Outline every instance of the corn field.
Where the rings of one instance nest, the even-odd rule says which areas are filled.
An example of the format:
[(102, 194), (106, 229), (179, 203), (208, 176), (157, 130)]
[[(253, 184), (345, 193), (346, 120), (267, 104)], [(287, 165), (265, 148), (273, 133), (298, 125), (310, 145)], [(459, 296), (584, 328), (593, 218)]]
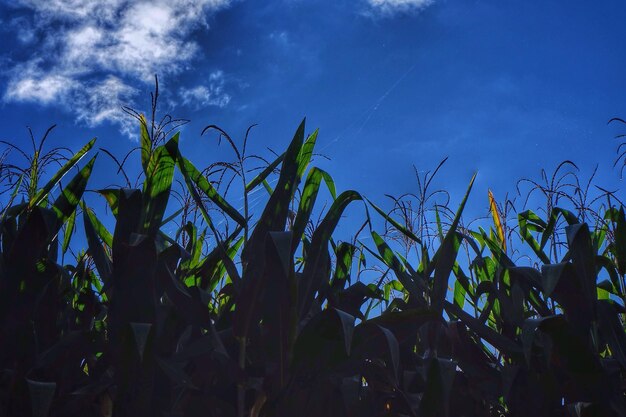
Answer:
[[(314, 165), (318, 131), (308, 134), (303, 120), (285, 151), (269, 158), (247, 154), (249, 128), (241, 142), (217, 126), (208, 126), (202, 134), (217, 137), (232, 149), (234, 158), (200, 169), (180, 152), (178, 127), (185, 122), (167, 117), (160, 120), (128, 110), (139, 121), (140, 148), (121, 159), (104, 150), (95, 155), (95, 138), (78, 151), (48, 147), (47, 133), (39, 143), (32, 137), (32, 152), (7, 143), (0, 170), (4, 200), (0, 221), (0, 416), (44, 417), (173, 416), (267, 417), (274, 416), (459, 416), (626, 416), (626, 216), (619, 195), (579, 180), (574, 163), (566, 161), (551, 174), (542, 171), (541, 180), (524, 179), (518, 183), (523, 202), (471, 194), (474, 178), (467, 178), (467, 191), (458, 202), (443, 190), (434, 190), (432, 180), (446, 160), (431, 173), (416, 176), (417, 192), (391, 198), (391, 210), (353, 190), (337, 192), (331, 175)], [(94, 163), (112, 157), (125, 184), (87, 194)], [(352, 237), (340, 241), (335, 230), (350, 205), (362, 210)], [(489, 218), (470, 223), (462, 215), (469, 197), (489, 204)], [(132, 176), (123, 169), (126, 158), (141, 158), (142, 172)], [(23, 164), (9, 163), (8, 153), (21, 155)], [(538, 197), (543, 203), (533, 210), (526, 208)], [(265, 207), (254, 206), (257, 196), (264, 196)]]

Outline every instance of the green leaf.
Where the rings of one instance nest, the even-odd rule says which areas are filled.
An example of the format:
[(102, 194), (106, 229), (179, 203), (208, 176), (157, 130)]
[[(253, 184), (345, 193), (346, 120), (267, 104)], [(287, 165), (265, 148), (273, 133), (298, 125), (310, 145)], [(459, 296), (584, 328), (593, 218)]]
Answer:
[(85, 229), (85, 233), (88, 245), (88, 250), (94, 262), (99, 275), (105, 285), (109, 285), (111, 281), (111, 276), (112, 270), (111, 259), (102, 246), (100, 240), (101, 238), (110, 249), (113, 244), (113, 238), (110, 234), (99, 221), (90, 209), (83, 205), (83, 224)]
[[(618, 273), (617, 267), (613, 261), (607, 256), (602, 255), (598, 255), (596, 258), (596, 264), (599, 269), (605, 268), (603, 269), (608, 273), (611, 283), (615, 289), (620, 289), (620, 279)], [(620, 291), (618, 290), (615, 292), (617, 293)]]
[(148, 130), (147, 120), (142, 113), (140, 116), (140, 139), (141, 157), (141, 161), (143, 169), (146, 174), (148, 173), (148, 168), (152, 153), (152, 142)]
[[(196, 203), (206, 212), (204, 205), (195, 191), (194, 185), (204, 193), (208, 198), (231, 218), (244, 228), (246, 224), (246, 219), (222, 197), (208, 180), (190, 161), (180, 156), (178, 158), (178, 165), (188, 185), (190, 192), (197, 198)], [(206, 216), (208, 219), (208, 212)], [(205, 218), (208, 223), (209, 220)]]
[(431, 307), (436, 314), (440, 314), (443, 309), (443, 303), (447, 295), (449, 277), (454, 266), (462, 238), (459, 233), (450, 233), (450, 230), (446, 235), (442, 244), (436, 253), (436, 262), (431, 299)]
[(321, 287), (325, 280), (330, 279), (330, 261), (328, 249), (328, 244), (341, 216), (346, 208), (351, 202), (362, 199), (361, 195), (355, 191), (345, 191), (336, 198), (320, 224), (313, 234), (311, 242), (311, 248), (308, 254), (306, 263), (304, 267), (302, 281), (300, 284), (302, 289), (299, 293), (299, 306), (300, 317), (303, 317), (308, 311), (312, 303), (314, 295)]
[(112, 213), (117, 218), (120, 190), (121, 189), (102, 189), (97, 192), (104, 197), (107, 202)]
[(294, 253), (304, 233), (307, 224), (310, 218), (318, 193), (321, 182), (323, 171), (316, 168), (312, 168), (307, 177), (301, 196), (298, 209), (292, 230), (293, 230), (292, 255)]
[(455, 304), (462, 308), (464, 308), (466, 291), (463, 286), (459, 280), (456, 280), (454, 286), (454, 300)]
[(145, 233), (151, 236), (155, 236), (161, 225), (167, 206), (173, 179), (175, 163), (178, 152), (178, 147), (179, 133), (177, 133), (164, 145), (158, 147), (150, 156), (146, 172), (146, 178), (144, 183), (143, 198), (144, 211), (142, 214), (142, 226)]
[(421, 294), (427, 288), (418, 275), (417, 277), (411, 276), (406, 270), (405, 266), (398, 258), (389, 246), (379, 234), (372, 230), (371, 234), (378, 250), (380, 254), (380, 258), (393, 272), (404, 288), (413, 299), (419, 304), (426, 303)]
[[(550, 259), (547, 254), (543, 250), (543, 246), (532, 236), (531, 231), (537, 231), (541, 232), (545, 230), (548, 225), (532, 211), (528, 210), (518, 214), (518, 220), (520, 235), (522, 237), (544, 264), (550, 264)], [(549, 236), (549, 234), (544, 234), (544, 236)]]
[(477, 174), (473, 174), (465, 194), (460, 204), (455, 216), (441, 245), (438, 249), (429, 265), (425, 276), (429, 277), (433, 268), (435, 273), (431, 298), (431, 307), (436, 314), (440, 314), (443, 308), (443, 303), (446, 297), (449, 277), (455, 262), (462, 237), (456, 230), (460, 222), (461, 216), (472, 188)]
[(68, 219), (65, 225), (64, 235), (62, 245), (62, 253), (64, 254), (67, 252), (75, 226), (75, 223), (77, 210), (74, 210)]
[(106, 245), (111, 248), (113, 244), (113, 236), (100, 221), (93, 211), (84, 205), (84, 203), (80, 203), (84, 214), (88, 216), (88, 219), (97, 235), (104, 243)]
[(58, 198), (55, 201), (52, 208), (56, 214), (59, 222), (59, 227), (67, 221), (69, 217), (75, 210), (81, 199), (92, 171), (97, 155), (96, 155), (86, 164), (62, 191)]
[(335, 270), (333, 278), (333, 282), (338, 281), (344, 281), (349, 278), (352, 265), (353, 258), (357, 248), (349, 242), (342, 242), (337, 246), (336, 253), (336, 261)]
[(369, 200), (366, 201), (387, 221), (391, 224), (399, 231), (407, 237), (412, 240), (419, 244), (423, 242), (413, 233), (404, 226), (399, 223), (381, 209), (376, 205)]
[(44, 187), (33, 196), (29, 202), (29, 207), (31, 208), (43, 202), (47, 197), (50, 192), (69, 170), (71, 170), (80, 160), (95, 144), (96, 138), (95, 138), (90, 141), (67, 161), (53, 176)]
[(279, 155), (276, 159), (265, 168), (254, 178), (246, 184), (245, 191), (248, 192), (256, 188), (259, 184), (264, 183), (266, 179), (277, 167), (283, 160), (285, 156), (285, 152), (284, 154)]
[(316, 141), (318, 135), (319, 129), (316, 129), (304, 142), (297, 159), (298, 163), (297, 175), (298, 181), (301, 179), (312, 157)]
[(331, 175), (325, 171), (321, 170), (322, 172), (322, 176), (327, 187), (334, 201), (337, 198), (336, 194), (336, 190), (334, 181)]

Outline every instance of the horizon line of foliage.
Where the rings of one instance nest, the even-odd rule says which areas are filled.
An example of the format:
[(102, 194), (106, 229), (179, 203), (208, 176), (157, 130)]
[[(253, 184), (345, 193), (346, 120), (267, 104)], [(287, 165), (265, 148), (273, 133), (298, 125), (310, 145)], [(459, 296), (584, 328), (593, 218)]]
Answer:
[[(63, 159), (61, 147), (44, 154), (42, 140), (27, 157), (27, 169), (3, 163), (11, 189), (9, 202), (0, 215), (0, 416), (48, 417), (65, 416), (312, 416), (626, 416), (626, 334), (624, 328), (626, 292), (626, 221), (623, 204), (614, 193), (603, 190), (593, 211), (588, 200), (589, 182), (584, 188), (560, 171), (574, 165), (567, 161), (542, 183), (525, 180), (547, 199), (544, 211), (523, 210), (511, 218), (512, 201), (500, 206), (489, 192), (490, 226), (470, 229), (461, 217), (476, 176), (472, 177), (458, 207), (451, 211), (445, 191), (430, 191), (431, 181), (445, 160), (432, 172), (418, 178), (418, 193), (396, 197), (392, 211), (386, 211), (351, 189), (337, 194), (331, 175), (312, 165), (317, 130), (307, 136), (303, 120), (286, 150), (270, 161), (246, 153), (249, 128), (241, 147), (221, 128), (209, 125), (233, 148), (237, 161), (217, 163), (202, 171), (180, 153), (179, 135), (166, 128), (177, 120), (164, 118), (158, 124), (153, 113), (149, 120), (135, 112), (140, 125), (141, 175), (135, 188), (115, 157), (128, 186), (98, 190), (116, 220), (111, 231), (84, 198), (97, 154), (79, 168), (80, 160), (94, 150), (95, 138), (70, 157)], [(364, 223), (350, 242), (332, 238), (346, 208), (357, 203), (364, 207)], [(62, 264), (80, 225), (88, 248), (75, 254), (73, 263)], [(244, 204), (242, 213), (226, 197), (233, 181), (237, 179)], [(61, 166), (46, 184), (40, 185), (43, 168), (57, 161)], [(254, 210), (251, 199), (254, 192), (269, 195), (263, 210)], [(331, 204), (319, 210), (318, 196), (326, 188)], [(168, 236), (163, 227), (178, 222), (177, 233)], [(251, 159), (263, 162), (256, 170), (246, 168)], [(567, 200), (575, 210), (561, 206)]]

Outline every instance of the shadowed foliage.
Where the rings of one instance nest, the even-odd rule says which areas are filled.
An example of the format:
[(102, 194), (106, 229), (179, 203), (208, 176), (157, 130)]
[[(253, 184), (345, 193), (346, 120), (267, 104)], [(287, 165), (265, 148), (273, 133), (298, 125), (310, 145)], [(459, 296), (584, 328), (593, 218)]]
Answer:
[[(522, 180), (547, 198), (545, 211), (520, 210), (508, 199), (501, 206), (492, 192), (485, 196), (491, 215), (477, 227), (465, 226), (462, 215), (476, 176), (467, 179), (468, 189), (455, 208), (445, 191), (430, 191), (434, 173), (418, 176), (418, 193), (392, 197), (394, 206), (388, 212), (355, 191), (336, 192), (331, 175), (312, 165), (317, 132), (307, 135), (303, 120), (286, 150), (272, 161), (246, 154), (247, 130), (242, 148), (221, 128), (209, 126), (235, 150), (236, 161), (201, 170), (182, 154), (178, 133), (169, 136), (164, 123), (155, 123), (154, 111), (150, 123), (139, 113), (141, 172), (136, 187), (99, 189), (114, 217), (112, 232), (85, 195), (95, 156), (78, 169), (81, 158), (92, 150), (94, 139), (65, 161), (47, 183), (40, 187), (41, 149), (26, 159), (30, 168), (9, 167), (4, 177), (11, 192), (0, 219), (0, 416), (49, 417), (66, 416), (253, 416), (478, 416), (626, 416), (626, 337), (624, 326), (626, 291), (626, 221), (624, 207), (612, 192), (590, 200), (575, 174), (565, 178), (561, 170), (576, 167), (567, 161), (550, 178), (544, 171), (541, 181)], [(350, 241), (338, 241), (336, 228), (350, 206), (362, 209), (361, 227)], [(86, 250), (76, 250), (70, 265), (60, 256), (73, 247), (71, 237), (81, 223)], [(267, 193), (265, 207), (254, 211), (249, 203), (253, 193)], [(228, 190), (243, 193), (243, 214), (227, 196)], [(225, 170), (241, 184), (221, 187)], [(265, 168), (248, 170), (249, 160), (265, 161)], [(321, 209), (317, 199), (327, 191), (330, 202)], [(168, 234), (163, 226), (177, 222), (177, 232)], [(75, 172), (63, 187), (60, 181)]]

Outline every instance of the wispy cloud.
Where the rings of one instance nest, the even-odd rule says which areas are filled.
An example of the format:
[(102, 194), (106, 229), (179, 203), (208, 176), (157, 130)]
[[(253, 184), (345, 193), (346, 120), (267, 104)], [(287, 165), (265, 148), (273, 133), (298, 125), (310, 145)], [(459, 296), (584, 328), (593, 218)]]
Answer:
[(225, 78), (222, 71), (214, 71), (209, 76), (209, 83), (206, 85), (200, 85), (190, 88), (186, 88), (184, 87), (179, 90), (179, 95), (182, 101), (182, 104), (191, 106), (197, 109), (201, 107), (212, 106), (224, 107), (230, 102), (231, 96), (225, 92)]
[[(199, 48), (192, 35), (197, 29), (208, 28), (207, 17), (230, 4), (232, 0), (161, 0), (153, 1), (131, 0), (18, 0), (13, 7), (31, 10), (32, 19), (16, 16), (11, 26), (17, 30), (17, 38), (29, 52), (28, 59), (16, 63), (4, 76), (8, 78), (4, 101), (35, 102), (44, 105), (61, 105), (76, 113), (77, 120), (92, 126), (107, 121), (115, 123), (125, 130), (124, 116), (119, 109), (123, 104), (131, 104), (138, 91), (132, 85), (152, 83), (154, 73), (164, 76), (174, 76), (189, 68), (191, 60), (198, 55)], [(231, 98), (224, 91), (224, 76), (219, 71), (210, 76), (209, 85), (180, 90), (182, 102), (191, 106), (210, 105), (225, 106)]]
[(432, 4), (436, 0), (367, 0), (370, 8), (370, 14), (374, 13), (377, 15), (390, 16), (402, 13), (415, 12), (421, 11), (424, 8)]

